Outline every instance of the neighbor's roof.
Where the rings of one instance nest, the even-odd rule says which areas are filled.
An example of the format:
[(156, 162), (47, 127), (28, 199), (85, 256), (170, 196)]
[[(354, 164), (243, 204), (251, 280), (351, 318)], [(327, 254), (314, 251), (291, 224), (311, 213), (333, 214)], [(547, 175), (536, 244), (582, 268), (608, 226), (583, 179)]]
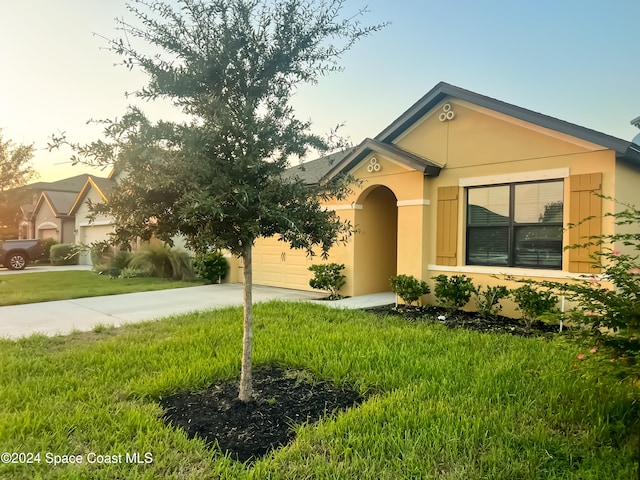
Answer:
[(56, 217), (67, 216), (78, 194), (74, 192), (54, 191), (43, 191), (38, 199), (34, 208), (34, 212), (38, 212), (44, 203), (48, 204)]
[(106, 202), (115, 184), (115, 180), (109, 178), (95, 177), (89, 176), (81, 190), (77, 195), (71, 207), (70, 212), (71, 214), (75, 214), (80, 205), (82, 204), (88, 193), (93, 187), (100, 196)]
[(25, 188), (29, 188), (33, 190), (39, 190), (72, 192), (79, 193), (89, 177), (98, 178), (86, 173), (52, 182), (36, 182), (25, 186)]
[(302, 180), (307, 184), (316, 184), (320, 182), (334, 165), (338, 164), (348, 155), (356, 149), (350, 148), (310, 161), (304, 162), (299, 165), (294, 166), (286, 170), (285, 175), (286, 178), (290, 178), (297, 177)]

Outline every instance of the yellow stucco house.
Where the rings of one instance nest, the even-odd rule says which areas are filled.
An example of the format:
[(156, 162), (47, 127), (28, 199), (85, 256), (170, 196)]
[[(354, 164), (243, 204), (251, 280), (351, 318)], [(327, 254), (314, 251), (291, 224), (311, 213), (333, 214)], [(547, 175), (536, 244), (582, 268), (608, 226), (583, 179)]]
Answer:
[[(340, 293), (350, 296), (389, 291), (389, 277), (398, 274), (409, 274), (428, 281), (437, 274), (466, 274), (479, 286), (499, 283), (492, 275), (507, 274), (526, 277), (559, 279), (593, 271), (587, 251), (562, 249), (586, 235), (614, 233), (614, 223), (602, 214), (617, 209), (615, 202), (599, 198), (591, 192), (602, 193), (623, 202), (640, 205), (640, 149), (639, 145), (444, 83), (438, 84), (380, 133), (355, 148), (297, 166), (290, 171), (311, 184), (348, 171), (363, 182), (348, 200), (325, 205), (358, 228), (347, 245), (333, 248), (328, 261), (344, 263), (347, 282)], [(256, 242), (253, 266), (255, 284), (310, 290), (308, 265), (321, 262), (320, 257), (308, 258), (303, 251), (293, 250), (275, 237)], [(576, 229), (565, 228), (589, 216), (595, 217)], [(240, 279), (241, 265), (233, 265), (232, 279)]]

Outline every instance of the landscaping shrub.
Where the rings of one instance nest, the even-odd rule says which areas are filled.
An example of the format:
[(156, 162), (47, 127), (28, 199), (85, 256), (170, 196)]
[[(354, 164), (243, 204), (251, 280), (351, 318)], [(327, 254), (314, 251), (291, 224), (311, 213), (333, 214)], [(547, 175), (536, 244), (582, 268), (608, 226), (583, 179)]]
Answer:
[(50, 251), (50, 258), (51, 264), (55, 266), (68, 265), (76, 265), (78, 262), (78, 252), (73, 244), (56, 244), (51, 246)]
[(549, 290), (540, 290), (535, 288), (528, 284), (511, 291), (512, 298), (516, 302), (521, 313), (527, 329), (529, 329), (535, 320), (547, 320), (557, 317), (558, 311), (556, 307), (559, 298)]
[(162, 278), (172, 278), (176, 280), (189, 280), (195, 278), (190, 255), (185, 250), (177, 249), (170, 249), (164, 246), (149, 246), (133, 254), (128, 265), (131, 269), (140, 271), (142, 276), (150, 276)]
[(120, 278), (139, 278), (148, 277), (150, 276), (149, 271), (135, 269), (127, 267), (124, 267), (120, 272)]
[(471, 278), (464, 275), (456, 275), (449, 277), (445, 275), (439, 275), (434, 277), (435, 283), (435, 287), (434, 291), (437, 301), (445, 308), (450, 311), (458, 310), (468, 303), (472, 295), (475, 291)]
[(108, 241), (98, 241), (96, 242), (92, 242), (89, 246), (89, 253), (94, 270), (99, 271), (106, 269), (111, 268), (111, 261), (114, 255), (114, 249)]
[(496, 315), (502, 310), (502, 306), (499, 302), (510, 295), (509, 289), (504, 286), (501, 285), (497, 286), (478, 287), (474, 292), (476, 296), (475, 300), (478, 314), (483, 318), (487, 318)]
[[(586, 238), (584, 244), (572, 245), (566, 248), (571, 249), (594, 245), (597, 249), (592, 256), (595, 265), (602, 265), (602, 271), (597, 275), (585, 275), (577, 282), (565, 283), (546, 281), (535, 284), (565, 294), (570, 301), (577, 303), (578, 307), (570, 318), (584, 325), (599, 349), (603, 348), (612, 356), (625, 359), (627, 364), (638, 364), (640, 353), (640, 248), (640, 210), (633, 205), (621, 204), (625, 208), (617, 212), (604, 215), (614, 219), (618, 233), (611, 235), (599, 235)], [(640, 377), (640, 371), (635, 371), (635, 378)], [(624, 362), (615, 362), (615, 365), (622, 366)]]
[(45, 262), (50, 262), (50, 251), (52, 246), (60, 243), (56, 240), (52, 238), (46, 238), (41, 241), (42, 247), (42, 252), (41, 257), (40, 259)]
[(401, 274), (390, 278), (391, 290), (398, 295), (406, 304), (410, 305), (419, 300), (421, 296), (430, 293), (430, 289), (427, 283), (410, 275)]
[(309, 280), (309, 285), (313, 288), (327, 291), (331, 294), (328, 298), (332, 300), (342, 298), (338, 293), (340, 289), (346, 282), (346, 277), (340, 272), (345, 268), (345, 264), (330, 263), (328, 264), (321, 264), (311, 265), (308, 269), (314, 273), (314, 277)]
[(222, 253), (219, 251), (215, 251), (211, 252), (196, 254), (193, 260), (193, 265), (196, 275), (213, 283), (218, 283), (227, 276), (230, 268), (229, 263)]

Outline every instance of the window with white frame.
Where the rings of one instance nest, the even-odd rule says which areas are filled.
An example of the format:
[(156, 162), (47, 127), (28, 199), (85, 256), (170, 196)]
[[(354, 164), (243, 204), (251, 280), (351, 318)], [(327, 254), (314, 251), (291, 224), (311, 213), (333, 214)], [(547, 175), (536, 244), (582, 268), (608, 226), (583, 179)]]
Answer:
[(563, 181), (549, 181), (518, 183), (472, 187), (467, 187), (466, 244), (466, 264), (471, 265), (480, 265), (558, 269), (562, 268), (563, 198)]

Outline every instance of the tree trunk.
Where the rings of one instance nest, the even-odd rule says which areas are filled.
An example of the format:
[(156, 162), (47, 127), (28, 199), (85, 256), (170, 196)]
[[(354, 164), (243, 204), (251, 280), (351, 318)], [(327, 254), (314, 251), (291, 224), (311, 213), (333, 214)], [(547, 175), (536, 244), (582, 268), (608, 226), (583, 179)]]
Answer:
[(244, 290), (244, 312), (243, 335), (243, 349), (241, 365), (241, 372), (239, 392), (239, 400), (246, 402), (250, 401), (253, 395), (252, 382), (252, 349), (253, 331), (252, 322), (253, 318), (252, 307), (252, 244), (247, 244), (243, 250), (242, 257), (244, 265), (244, 280), (243, 284)]

